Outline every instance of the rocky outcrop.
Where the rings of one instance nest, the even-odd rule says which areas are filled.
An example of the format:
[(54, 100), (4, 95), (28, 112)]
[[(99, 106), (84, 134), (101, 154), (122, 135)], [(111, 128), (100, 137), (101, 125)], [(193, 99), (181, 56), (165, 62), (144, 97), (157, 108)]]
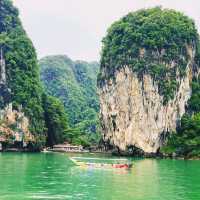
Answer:
[(14, 144), (16, 142), (22, 142), (25, 147), (28, 142), (34, 142), (34, 136), (30, 133), (29, 128), (29, 121), (22, 111), (22, 108), (17, 109), (19, 110), (14, 110), (12, 106), (11, 99), (11, 92), (9, 88), (8, 87), (6, 80), (6, 68), (5, 61), (3, 57), (3, 52), (1, 48), (0, 53), (0, 142), (5, 142), (10, 144)]
[(0, 52), (0, 84), (6, 84), (6, 68), (5, 59), (3, 57), (3, 51), (1, 47)]
[[(99, 89), (101, 112), (100, 110), (103, 137), (104, 141), (118, 148), (123, 151), (127, 150), (127, 147), (133, 146), (142, 150), (146, 153), (156, 153), (163, 144), (168, 133), (176, 130), (182, 116), (185, 112), (185, 107), (191, 95), (191, 89), (190, 84), (194, 75), (193, 66), (195, 52), (192, 48), (188, 48), (188, 53), (190, 60), (187, 64), (185, 76), (181, 77), (178, 72), (176, 73), (177, 88), (173, 99), (169, 100), (165, 105), (163, 102), (163, 97), (159, 92), (158, 83), (148, 74), (144, 74), (142, 78), (138, 78), (138, 74), (134, 72), (131, 68), (125, 66), (114, 73), (114, 79), (107, 80)], [(167, 67), (173, 67), (172, 65)]]
[(178, 129), (182, 117), (186, 111), (190, 113), (191, 102), (189, 100), (193, 92), (192, 83), (197, 76), (199, 68), (200, 52), (199, 35), (194, 22), (190, 18), (179, 12), (173, 10), (163, 9), (159, 7), (144, 9), (135, 12), (131, 12), (119, 20), (112, 24), (103, 40), (101, 59), (100, 72), (98, 76), (98, 84), (100, 99), (100, 109), (103, 140), (108, 147), (113, 147), (121, 151), (132, 150), (133, 153), (158, 153), (160, 148), (166, 143), (169, 135)]
[(0, 110), (0, 134), (1, 140), (2, 142), (6, 142), (10, 144), (12, 144), (15, 142), (22, 142), (24, 147), (25, 147), (27, 143), (32, 142), (34, 142), (34, 136), (30, 133), (29, 128), (29, 121), (27, 117), (25, 117), (24, 113), (19, 110), (13, 110), (12, 105), (13, 104), (10, 104), (7, 106), (2, 110)]

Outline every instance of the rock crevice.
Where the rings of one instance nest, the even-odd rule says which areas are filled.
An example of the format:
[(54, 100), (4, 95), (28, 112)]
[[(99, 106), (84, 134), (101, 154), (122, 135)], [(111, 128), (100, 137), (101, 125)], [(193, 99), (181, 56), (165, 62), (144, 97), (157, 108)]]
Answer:
[(126, 151), (128, 146), (134, 146), (141, 149), (147, 153), (156, 153), (158, 149), (162, 146), (165, 139), (165, 135), (172, 131), (175, 131), (179, 123), (181, 118), (185, 112), (185, 107), (191, 95), (191, 89), (190, 84), (192, 80), (192, 60), (187, 64), (186, 71), (186, 75), (183, 77), (177, 76), (178, 87), (174, 97), (165, 104), (163, 102), (163, 96), (159, 94), (157, 82), (148, 74), (144, 74), (142, 80), (138, 78), (137, 73), (133, 72), (130, 68), (126, 66), (115, 72), (115, 81), (109, 79), (99, 90), (101, 111), (100, 113), (103, 126), (102, 130), (104, 134), (104, 141), (109, 141), (110, 145), (117, 146), (121, 151)]

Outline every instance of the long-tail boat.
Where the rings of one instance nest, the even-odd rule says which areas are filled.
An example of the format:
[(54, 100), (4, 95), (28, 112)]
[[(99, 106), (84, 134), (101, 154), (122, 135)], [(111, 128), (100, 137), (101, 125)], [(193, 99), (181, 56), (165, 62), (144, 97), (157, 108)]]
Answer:
[(79, 157), (70, 157), (70, 159), (75, 165), (86, 168), (96, 168), (113, 169), (128, 169), (132, 167), (132, 162), (131, 162), (127, 159), (113, 159), (97, 158)]

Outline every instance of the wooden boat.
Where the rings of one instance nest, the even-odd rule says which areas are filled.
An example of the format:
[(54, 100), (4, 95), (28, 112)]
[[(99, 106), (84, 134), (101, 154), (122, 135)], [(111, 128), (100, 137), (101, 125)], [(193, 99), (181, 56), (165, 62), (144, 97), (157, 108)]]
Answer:
[(77, 157), (70, 157), (70, 160), (75, 164), (78, 166), (85, 168), (95, 168), (112, 169), (128, 169), (132, 167), (132, 163), (126, 159), (111, 159), (95, 158)]

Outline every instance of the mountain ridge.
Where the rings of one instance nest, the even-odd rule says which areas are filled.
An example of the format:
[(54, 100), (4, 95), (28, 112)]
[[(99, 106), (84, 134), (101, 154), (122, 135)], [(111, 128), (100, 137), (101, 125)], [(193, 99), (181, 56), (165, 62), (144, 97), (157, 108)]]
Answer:
[(69, 122), (70, 126), (82, 132), (82, 135), (86, 135), (90, 137), (98, 132), (98, 118), (99, 104), (97, 94), (97, 89), (96, 85), (97, 77), (99, 66), (98, 62), (88, 62), (79, 60), (75, 61), (71, 59), (66, 55), (57, 55), (53, 56), (48, 56), (40, 59), (39, 64), (41, 69), (40, 76), (44, 86), (45, 91), (50, 95), (52, 95), (60, 99), (64, 104), (66, 113), (68, 114)]

